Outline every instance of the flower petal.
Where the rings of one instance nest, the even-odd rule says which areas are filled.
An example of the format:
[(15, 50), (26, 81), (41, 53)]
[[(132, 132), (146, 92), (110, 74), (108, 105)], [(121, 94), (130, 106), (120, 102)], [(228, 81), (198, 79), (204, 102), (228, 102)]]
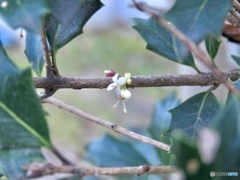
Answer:
[(126, 82), (126, 78), (125, 77), (121, 77), (118, 79), (118, 83), (120, 86), (125, 84)]
[(117, 83), (112, 83), (108, 85), (107, 90), (108, 91), (109, 91), (117, 87)]
[(115, 84), (118, 80), (117, 81), (119, 74), (115, 74), (112, 78), (112, 80)]

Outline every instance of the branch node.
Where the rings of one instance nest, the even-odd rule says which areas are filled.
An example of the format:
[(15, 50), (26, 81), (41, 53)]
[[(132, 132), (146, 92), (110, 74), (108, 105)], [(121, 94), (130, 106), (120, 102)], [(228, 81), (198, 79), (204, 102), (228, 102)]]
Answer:
[(113, 129), (115, 129), (117, 125), (116, 124), (112, 124), (114, 125), (111, 125), (111, 129), (115, 130)]
[(72, 172), (74, 175), (83, 176), (84, 174), (81, 169), (82, 168), (77, 168), (79, 167), (75, 168), (74, 168)]

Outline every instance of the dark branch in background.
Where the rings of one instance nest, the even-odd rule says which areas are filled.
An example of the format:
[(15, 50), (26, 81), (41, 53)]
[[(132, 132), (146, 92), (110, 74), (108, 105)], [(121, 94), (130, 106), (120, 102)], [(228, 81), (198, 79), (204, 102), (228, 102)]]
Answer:
[(235, 87), (229, 82), (228, 81), (227, 76), (221, 72), (216, 65), (212, 63), (210, 57), (203, 51), (193, 42), (180, 31), (172, 25), (168, 24), (168, 22), (159, 16), (159, 13), (153, 10), (148, 4), (144, 3), (138, 3), (134, 0), (132, 0), (134, 4), (137, 9), (144, 12), (148, 14), (160, 24), (163, 26), (173, 34), (188, 47), (191, 52), (209, 69), (218, 77), (219, 77), (220, 82), (224, 83), (229, 90), (233, 92), (236, 92)]
[(24, 166), (23, 169), (27, 170), (27, 178), (34, 178), (41, 177), (45, 175), (50, 175), (56, 173), (66, 173), (79, 176), (81, 177), (89, 175), (118, 175), (135, 174), (139, 176), (141, 175), (148, 174), (167, 174), (171, 173), (175, 171), (175, 168), (172, 166), (154, 166), (144, 165), (132, 167), (104, 167), (106, 168), (87, 166), (55, 166), (51, 164), (48, 164), (40, 166), (36, 164), (30, 164), (32, 165)]
[[(159, 75), (137, 76), (133, 76), (132, 81), (131, 88), (138, 87), (152, 87), (175, 86), (207, 86), (220, 84), (221, 80), (212, 73), (199, 73), (201, 74), (178, 75)], [(33, 80), (36, 88), (51, 88), (55, 89), (68, 88), (76, 89), (91, 88), (101, 88), (99, 89), (105, 88), (112, 82), (112, 78), (84, 78), (64, 77), (56, 76), (53, 78), (34, 78)], [(240, 78), (239, 71), (238, 69), (226, 72), (223, 72), (224, 76), (225, 76), (234, 81)]]

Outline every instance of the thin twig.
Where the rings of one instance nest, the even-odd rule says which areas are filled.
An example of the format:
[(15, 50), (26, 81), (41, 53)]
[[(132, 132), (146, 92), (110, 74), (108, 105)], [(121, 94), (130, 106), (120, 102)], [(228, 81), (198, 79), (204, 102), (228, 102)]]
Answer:
[[(219, 79), (212, 73), (202, 73), (198, 74), (178, 75), (158, 75), (136, 76), (131, 76), (132, 84), (128, 87), (132, 88), (139, 87), (152, 87), (175, 86), (209, 86), (219, 84), (221, 83)], [(55, 89), (68, 88), (76, 89), (91, 88), (101, 88), (99, 89), (105, 88), (111, 83), (113, 79), (104, 77), (104, 78), (97, 77), (95, 78), (84, 78), (68, 77), (64, 77), (56, 76), (52, 79), (46, 78), (33, 78), (34, 83), (36, 88), (51, 88)], [(235, 81), (240, 78), (239, 69), (234, 69), (236, 70), (227, 71), (222, 73), (233, 81)]]
[(128, 130), (122, 127), (115, 124), (109, 123), (109, 122), (97, 117), (82, 111), (73, 106), (67, 104), (55, 98), (51, 97), (48, 98), (43, 100), (43, 102), (51, 104), (63, 109), (76, 115), (92, 122), (100, 125), (116, 132), (127, 136), (140, 141), (154, 146), (161, 149), (169, 152), (170, 150), (170, 146), (166, 144), (147, 137)]
[(45, 26), (45, 22), (43, 20), (43, 24), (41, 30), (41, 40), (43, 52), (45, 63), (46, 61), (46, 73), (48, 78), (53, 78), (54, 76), (54, 72), (52, 68), (52, 65), (50, 57), (48, 48), (46, 38)]
[(159, 16), (159, 14), (151, 10), (146, 3), (138, 3), (134, 0), (133, 1), (133, 2), (137, 9), (138, 9), (146, 13), (147, 13), (160, 24), (163, 26), (173, 34), (188, 47), (191, 52), (208, 68), (218, 77), (221, 82), (225, 84), (228, 89), (233, 92), (236, 92), (235, 87), (229, 82), (228, 81), (227, 76), (222, 73), (215, 64), (212, 63), (210, 57), (194, 43), (180, 31), (172, 25), (171, 25), (165, 20)]
[(23, 169), (27, 170), (28, 177), (34, 178), (39, 177), (46, 175), (58, 173), (67, 173), (80, 176), (82, 177), (88, 175), (127, 175), (134, 174), (138, 175), (149, 174), (167, 174), (171, 173), (175, 171), (175, 168), (172, 166), (153, 166), (145, 165), (130, 167), (108, 167), (104, 168), (100, 167), (84, 166), (55, 166), (51, 164), (42, 165), (36, 164), (35, 165), (34, 163), (27, 166), (24, 166)]

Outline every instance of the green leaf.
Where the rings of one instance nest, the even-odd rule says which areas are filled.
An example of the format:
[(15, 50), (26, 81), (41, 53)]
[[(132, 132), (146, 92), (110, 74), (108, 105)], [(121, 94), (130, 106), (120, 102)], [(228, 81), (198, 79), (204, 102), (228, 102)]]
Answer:
[[(228, 12), (232, 6), (231, 0), (197, 0), (193, 1), (185, 0), (177, 0), (172, 9), (165, 14), (164, 16), (168, 22), (169, 21), (177, 28), (181, 31), (189, 38), (194, 42), (197, 43), (201, 42), (206, 37), (210, 35), (217, 37), (219, 37), (221, 34), (224, 22)], [(188, 52), (188, 48), (184, 47), (178, 40), (177, 45), (179, 51), (180, 57), (186, 56)]]
[(32, 149), (25, 148), (27, 149), (10, 149), (0, 150), (0, 168), (4, 174), (8, 179), (25, 179), (26, 171), (22, 169), (22, 166), (27, 165), (28, 165), (33, 162), (45, 162), (45, 160), (42, 154), (40, 149)]
[(87, 157), (95, 162), (97, 166), (119, 167), (128, 166), (138, 166), (144, 164), (148, 164), (147, 160), (133, 147), (130, 143), (119, 140), (109, 135), (105, 135), (103, 138), (94, 141), (87, 146)]
[(0, 131), (1, 136), (0, 143), (0, 148), (23, 147), (32, 147), (49, 146), (50, 142), (49, 134), (47, 125), (42, 107), (38, 97), (37, 96), (32, 82), (31, 71), (29, 68), (23, 71), (18, 70), (16, 66), (11, 62), (1, 45), (0, 46), (0, 85), (0, 122), (1, 126)]
[(79, 8), (81, 8), (82, 3), (87, 0), (67, 0), (69, 1), (61, 0), (49, 0), (47, 1), (48, 5), (52, 11), (51, 13), (55, 19), (62, 24), (70, 24), (70, 23), (79, 12)]
[[(158, 165), (163, 164), (159, 158), (158, 155), (158, 148), (155, 148), (154, 146), (144, 143), (140, 142), (128, 137), (127, 137), (123, 139), (125, 140), (124, 141), (129, 143), (133, 148), (137, 150), (139, 154), (140, 154), (147, 160), (148, 164), (154, 165)], [(147, 132), (145, 128), (131, 128), (130, 130), (137, 133), (147, 137), (151, 137), (149, 133)], [(146, 153), (147, 152), (149, 153)]]
[(176, 37), (169, 32), (162, 26), (154, 20), (152, 19), (145, 20), (143, 19), (134, 19), (134, 22), (137, 24), (132, 27), (136, 30), (137, 30), (147, 43), (147, 47), (146, 48), (156, 53), (173, 61), (182, 64), (196, 68), (192, 55), (187, 56), (189, 57), (184, 58), (180, 57), (178, 49), (176, 45), (176, 41), (177, 41)]
[(212, 124), (212, 127), (216, 129), (219, 133), (221, 138), (221, 144), (218, 151), (217, 157), (215, 161), (216, 166), (218, 171), (225, 172), (238, 172), (239, 174), (240, 166), (240, 105), (239, 96), (236, 96), (230, 93), (229, 93), (226, 104), (223, 110), (221, 113), (215, 120)]
[(200, 136), (198, 140), (191, 139), (182, 133), (175, 133), (173, 137), (174, 139), (174, 145), (172, 149), (172, 153), (176, 154), (176, 166), (181, 169), (184, 173), (185, 179), (209, 179), (211, 171), (218, 172), (239, 172), (240, 168), (240, 111), (239, 106), (240, 108), (239, 96), (235, 96), (230, 93), (227, 100), (225, 107), (216, 117), (210, 124), (211, 127), (207, 128), (203, 131), (200, 132)]
[(160, 101), (155, 104), (155, 109), (153, 114), (151, 123), (148, 129), (148, 130), (153, 138), (157, 140), (163, 139), (161, 137), (161, 135), (169, 129), (171, 122), (172, 116), (170, 112), (169, 114), (169, 110), (174, 108), (181, 103), (180, 102), (177, 98), (176, 100), (175, 94), (172, 94)]
[[(32, 1), (28, 0), (10, 0), (6, 1), (4, 0), (0, 0), (0, 5), (1, 3), (0, 10), (0, 15), (9, 25), (15, 29), (15, 28), (22, 27), (29, 31), (31, 31), (38, 32), (41, 26), (41, 18), (50, 11), (49, 10), (47, 6), (47, 5), (45, 0), (36, 0)], [(6, 7), (3, 7), (5, 3)]]
[[(61, 24), (61, 20), (59, 23), (59, 21), (54, 15), (54, 14), (47, 17), (46, 19), (46, 23), (47, 35), (49, 43), (53, 51), (54, 52), (55, 52), (69, 42), (74, 38), (79, 35), (83, 33), (82, 32), (83, 27), (86, 23), (91, 17), (97, 11), (103, 6), (101, 2), (98, 0), (91, 0), (85, 1), (87, 0), (81, 0), (77, 7), (79, 7), (78, 8), (74, 10), (76, 12), (72, 20), (67, 24)], [(58, 5), (62, 6), (65, 4), (60, 4)]]
[(240, 65), (240, 57), (233, 55), (230, 56), (234, 59), (233, 60), (238, 64), (239, 67)]
[(213, 164), (205, 164), (203, 163), (198, 150), (196, 141), (194, 141), (185, 136), (183, 133), (176, 133), (174, 136), (174, 147), (172, 151), (176, 156), (176, 166), (181, 170), (184, 172), (184, 178), (182, 179), (188, 179), (192, 180), (199, 179), (210, 179), (210, 172), (214, 170), (214, 168)]
[(214, 61), (215, 58), (217, 54), (219, 47), (221, 43), (222, 42), (220, 37), (217, 37), (217, 38), (213, 36), (209, 36), (205, 38), (205, 45), (208, 53), (213, 61)]
[[(171, 139), (168, 138), (162, 135), (169, 129), (171, 123), (172, 117), (171, 113), (169, 113), (169, 110), (175, 108), (180, 102), (177, 98), (176, 100), (175, 94), (172, 94), (160, 101), (155, 104), (155, 109), (153, 114), (151, 123), (148, 129), (149, 132), (152, 138), (159, 141), (163, 142), (167, 144), (171, 144), (172, 143)], [(161, 160), (163, 165), (170, 165), (172, 162), (173, 158), (172, 154), (169, 153), (158, 149), (158, 154)]]
[(27, 31), (26, 40), (26, 47), (25, 52), (30, 63), (31, 63), (34, 70), (38, 76), (41, 76), (41, 74), (44, 64), (44, 60), (42, 48), (41, 42), (41, 38), (39, 34), (37, 34)]
[(239, 97), (229, 93), (225, 107), (219, 116), (217, 116), (216, 120), (212, 123), (214, 128), (218, 130), (217, 131), (225, 135), (222, 137), (224, 141), (224, 143), (230, 143), (226, 141), (232, 138), (235, 138), (240, 136), (240, 106)]
[(209, 123), (213, 120), (219, 111), (220, 110), (220, 106), (217, 100), (211, 91), (207, 91), (196, 95), (187, 100), (175, 108), (171, 110), (170, 111), (172, 115), (171, 133), (173, 131), (180, 130), (184, 132), (191, 137), (194, 138), (199, 135), (198, 134), (200, 129), (204, 127), (207, 127)]

